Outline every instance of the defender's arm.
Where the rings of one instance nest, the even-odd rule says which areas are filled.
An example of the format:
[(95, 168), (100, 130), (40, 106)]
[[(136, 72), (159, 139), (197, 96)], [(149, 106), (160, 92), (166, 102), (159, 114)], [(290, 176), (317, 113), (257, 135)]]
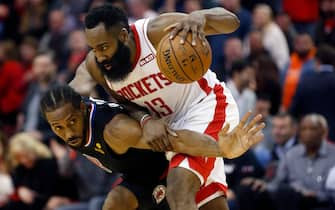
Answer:
[[(151, 149), (151, 148), (142, 137), (142, 129), (137, 121), (124, 114), (118, 114), (107, 124), (104, 130), (104, 138), (106, 142), (111, 148), (115, 152), (119, 154), (124, 154), (130, 147), (141, 149)], [(174, 152), (183, 153), (196, 156), (210, 156), (214, 157), (218, 156), (222, 156), (218, 145), (216, 141), (209, 136), (198, 133), (193, 131), (187, 130), (174, 131), (177, 133), (178, 137), (169, 136)]]

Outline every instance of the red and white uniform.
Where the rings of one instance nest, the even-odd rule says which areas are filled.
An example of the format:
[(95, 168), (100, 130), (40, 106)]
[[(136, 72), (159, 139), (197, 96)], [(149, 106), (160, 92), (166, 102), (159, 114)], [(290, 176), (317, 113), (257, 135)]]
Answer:
[[(238, 125), (239, 119), (238, 108), (230, 92), (225, 85), (217, 80), (215, 73), (209, 70), (199, 81), (188, 84), (180, 84), (174, 83), (166, 79), (160, 71), (156, 61), (156, 51), (150, 42), (147, 36), (147, 26), (150, 19), (143, 19), (135, 22), (130, 28), (134, 34), (137, 49), (136, 56), (136, 63), (133, 70), (125, 80), (117, 82), (110, 82), (106, 79), (108, 86), (119, 94), (132, 101), (140, 105), (148, 108), (152, 113), (164, 118), (169, 125), (175, 129), (187, 129), (207, 134), (217, 139), (217, 135), (225, 123), (229, 122), (231, 129)], [(224, 172), (224, 166), (222, 158), (213, 158), (195, 157), (182, 154), (175, 154), (170, 162), (170, 167), (181, 167), (189, 169), (197, 175), (201, 182), (202, 186), (196, 198), (199, 207), (200, 206), (217, 197), (224, 194), (227, 188), (226, 179)]]

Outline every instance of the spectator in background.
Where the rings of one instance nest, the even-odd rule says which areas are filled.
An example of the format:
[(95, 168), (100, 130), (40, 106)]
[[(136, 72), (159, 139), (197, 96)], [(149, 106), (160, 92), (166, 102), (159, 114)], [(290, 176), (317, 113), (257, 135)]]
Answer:
[(289, 63), (282, 73), (282, 91), (283, 89), (282, 102), (281, 107), (283, 111), (287, 111), (291, 104), (293, 98), (296, 92), (296, 89), (302, 76), (307, 73), (313, 71), (314, 65), (314, 59), (316, 51), (312, 38), (309, 34), (305, 33), (304, 34), (300, 34), (295, 38), (294, 43), (294, 51), (291, 55)]
[(294, 98), (290, 109), (290, 113), (297, 118), (299, 118), (306, 114), (311, 113), (318, 113), (326, 117), (326, 118), (329, 123), (330, 132), (329, 133), (329, 140), (335, 141), (335, 74), (334, 70), (335, 66), (334, 62), (335, 54), (335, 49), (327, 45), (321, 45), (317, 50), (315, 58), (316, 65), (313, 72), (310, 73), (303, 76), (300, 81)]
[(28, 92), (23, 104), (21, 112), (18, 118), (18, 127), (24, 131), (28, 132), (36, 138), (43, 141), (43, 142), (48, 143), (51, 138), (55, 137), (49, 125), (43, 117), (39, 107), (41, 97), (47, 90), (58, 83), (56, 80), (56, 75), (57, 67), (54, 61), (52, 54), (49, 52), (45, 52), (37, 55), (34, 59), (32, 69), (33, 73), (35, 76), (36, 81), (29, 86)]
[(258, 4), (253, 11), (253, 26), (258, 30), (262, 31), (263, 43), (264, 47), (269, 53), (279, 69), (282, 70), (289, 60), (289, 50), (287, 42), (283, 32), (281, 30), (278, 25), (274, 22), (273, 18), (273, 14), (271, 9), (268, 5), (264, 4)]
[(65, 76), (64, 81), (66, 82), (70, 81), (73, 77), (76, 69), (79, 65), (85, 58), (88, 51), (88, 49), (84, 32), (81, 30), (75, 30), (70, 33), (70, 34), (67, 41), (69, 48), (69, 57), (67, 63), (67, 71), (64, 72)]
[(65, 23), (66, 23), (64, 11), (63, 11), (59, 9), (56, 9), (49, 12), (48, 20), (49, 30), (43, 36), (40, 42), (39, 51), (46, 51), (51, 50), (55, 52), (55, 61), (60, 70), (62, 70), (66, 69), (66, 64), (67, 58), (68, 48), (66, 44), (67, 38), (69, 31), (65, 30)]
[(240, 3), (240, 0), (219, 0), (217, 6), (221, 6), (237, 15), (240, 20), (240, 27), (234, 32), (230, 34), (226, 34), (216, 35), (206, 37), (211, 45), (213, 59), (212, 60), (211, 68), (218, 76), (219, 80), (223, 81), (227, 81), (226, 75), (223, 74), (222, 69), (226, 69), (227, 67), (223, 60), (227, 59), (225, 54), (222, 50), (222, 46), (225, 46), (228, 40), (231, 39), (237, 38), (241, 40), (245, 39), (250, 30), (251, 25), (251, 16), (250, 12), (243, 8)]
[(0, 208), (6, 204), (10, 198), (10, 196), (14, 191), (12, 180), (9, 174), (8, 168), (6, 155), (7, 153), (7, 140), (4, 134), (0, 131), (0, 187)]
[[(52, 196), (56, 194), (59, 177), (57, 163), (55, 159), (53, 159), (51, 153), (47, 147), (35, 138), (26, 133), (20, 133), (13, 136), (9, 141), (9, 155), (12, 167), (13, 167), (13, 178), (15, 189), (15, 196), (13, 196), (11, 201), (7, 203), (4, 207), (0, 208), (2, 210), (42, 210), (47, 204)], [(68, 203), (70, 199), (58, 197), (59, 203)]]
[(335, 208), (335, 164), (329, 171), (326, 181), (326, 182), (325, 186), (329, 197), (333, 200), (331, 202), (333, 207), (334, 208), (322, 209), (325, 210), (334, 210)]
[(16, 41), (20, 41), (20, 37), (18, 33), (19, 17), (17, 12), (15, 9), (15, 2), (12, 0), (2, 0), (0, 3), (0, 40), (4, 40), (10, 38), (11, 38)]
[(85, 12), (88, 8), (90, 3), (91, 3), (91, 0), (54, 0), (50, 2), (51, 6), (50, 5), (51, 10), (58, 9), (64, 11), (66, 21), (65, 25), (66, 31), (72, 31), (73, 29), (78, 27), (82, 25), (81, 17)]
[(233, 63), (231, 72), (232, 76), (230, 80), (227, 82), (227, 86), (231, 91), (232, 95), (234, 98), (238, 106), (240, 116), (244, 116), (248, 111), (254, 110), (256, 102), (256, 95), (254, 91), (255, 90), (250, 88), (255, 85), (255, 71), (252, 66), (248, 64), (245, 60), (238, 60)]
[(244, 154), (238, 158), (230, 159), (225, 159), (225, 169), (227, 180), (229, 183), (229, 188), (227, 192), (227, 199), (230, 210), (235, 210), (239, 209), (238, 199), (239, 195), (239, 188), (242, 180), (247, 177), (262, 178), (264, 174), (264, 170), (262, 166), (258, 161), (253, 151), (254, 150), (249, 150)]
[(263, 168), (266, 168), (271, 158), (270, 150), (273, 148), (273, 143), (271, 137), (271, 133), (272, 125), (271, 123), (272, 119), (272, 115), (270, 114), (271, 106), (272, 108), (272, 103), (270, 99), (270, 96), (266, 94), (257, 94), (257, 99), (254, 111), (254, 115), (261, 114), (263, 117), (264, 122), (267, 126), (263, 129), (264, 139), (264, 140), (257, 144), (253, 149), (254, 153), (255, 153), (256, 157)]
[(285, 155), (289, 149), (298, 143), (296, 138), (297, 130), (297, 124), (295, 120), (292, 116), (287, 113), (280, 113), (272, 117), (272, 133), (274, 146), (272, 152), (272, 156), (271, 160), (274, 161), (278, 161), (284, 158)]
[(152, 10), (151, 7), (151, 1), (149, 0), (129, 0), (127, 1), (129, 12), (129, 22), (130, 24), (134, 22), (139, 19), (146, 18), (152, 18), (158, 16), (158, 13)]
[(235, 32), (231, 35), (239, 38), (242, 40), (246, 37), (249, 32), (251, 28), (252, 23), (251, 20), (252, 20), (250, 12), (243, 7), (240, 2), (240, 0), (219, 0), (219, 6), (221, 6), (237, 15), (240, 21), (240, 25), (238, 29)]
[(288, 151), (294, 146), (298, 143), (296, 136), (297, 134), (297, 124), (295, 120), (292, 116), (287, 113), (280, 113), (274, 116), (273, 116), (271, 124), (272, 124), (272, 142), (273, 144), (271, 152), (270, 161), (267, 167), (267, 173), (265, 179), (269, 180), (273, 178), (279, 161), (283, 159)]
[(319, 13), (319, 0), (293, 0), (295, 1), (287, 0), (282, 0), (283, 7), (283, 11), (289, 15), (294, 24), (296, 30), (300, 33), (307, 33), (311, 36), (313, 37), (315, 28), (315, 24), (318, 19)]
[(283, 32), (287, 41), (289, 49), (289, 50), (290, 55), (293, 51), (293, 41), (297, 34), (296, 29), (295, 29), (293, 24), (292, 24), (290, 16), (286, 13), (282, 12), (283, 13), (279, 13), (276, 17), (276, 22), (280, 28)]
[[(301, 144), (297, 145), (288, 151), (285, 156), (280, 162), (275, 177), (271, 182), (267, 183), (263, 181), (252, 178), (247, 178), (243, 180), (245, 193), (241, 199), (241, 210), (248, 209), (271, 209), (270, 203), (274, 203), (277, 210), (310, 210), (331, 207), (331, 200), (325, 187), (326, 178), (335, 161), (335, 146), (326, 141), (328, 130), (327, 121), (322, 115), (316, 114), (309, 114), (302, 119), (299, 125), (299, 140)], [(259, 208), (256, 206), (266, 204), (270, 206), (263, 206)]]
[(244, 54), (248, 55), (247, 59), (248, 59), (250, 63), (254, 63), (259, 57), (265, 56), (269, 56), (269, 55), (268, 51), (264, 48), (262, 34), (262, 32), (258, 30), (252, 30), (247, 37), (247, 38), (244, 44), (244, 49), (245, 53)]
[(23, 40), (19, 47), (20, 59), (21, 62), (24, 68), (24, 81), (27, 85), (27, 87), (34, 78), (34, 76), (32, 72), (32, 66), (33, 60), (37, 53), (38, 44), (38, 40), (32, 37), (26, 36)]
[(185, 0), (183, 4), (184, 12), (186, 13), (190, 13), (197, 10), (201, 10), (202, 8), (201, 1), (199, 0)]
[(332, 46), (333, 47), (335, 47), (335, 0), (320, 0), (320, 6), (321, 16), (317, 24), (316, 29), (315, 36), (315, 40), (318, 45), (322, 44), (328, 44)]
[(15, 43), (12, 41), (1, 41), (0, 44), (0, 125), (7, 136), (12, 135), (16, 128), (16, 118), (25, 95), (24, 76), (24, 71), (23, 66), (19, 63), (17, 59), (18, 57)]
[(257, 60), (254, 60), (253, 65), (255, 69), (256, 75), (256, 94), (259, 95), (265, 95), (270, 99), (271, 103), (270, 114), (273, 115), (277, 114), (279, 110), (279, 107), (281, 103), (281, 96), (282, 92), (279, 80), (279, 71), (276, 65), (273, 60), (268, 56), (264, 55), (257, 57)]
[(217, 76), (218, 77), (220, 81), (226, 81), (232, 76), (231, 74), (232, 66), (235, 61), (242, 60), (244, 56), (243, 57), (243, 52), (242, 43), (240, 39), (236, 37), (231, 37), (233, 38), (228, 38), (223, 46), (224, 58), (223, 64), (223, 68), (219, 70), (221, 71), (220, 72), (216, 72)]
[(18, 25), (20, 34), (23, 36), (28, 36), (26, 35), (32, 36), (38, 39), (40, 39), (43, 34), (47, 31), (47, 24), (48, 6), (48, 1), (42, 0), (27, 0), (25, 1), (15, 1), (15, 6), (19, 12), (20, 16), (19, 14), (20, 21)]

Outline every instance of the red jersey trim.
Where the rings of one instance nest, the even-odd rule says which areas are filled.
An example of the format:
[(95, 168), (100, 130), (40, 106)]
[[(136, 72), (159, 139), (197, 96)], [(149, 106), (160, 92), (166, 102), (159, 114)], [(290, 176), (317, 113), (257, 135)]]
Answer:
[(136, 51), (134, 63), (133, 62), (132, 68), (133, 70), (136, 66), (136, 64), (137, 64), (140, 57), (141, 52), (141, 48), (139, 36), (136, 28), (134, 24), (132, 24), (131, 26), (130, 24), (130, 29), (131, 29), (134, 35), (135, 43), (136, 47)]
[(228, 188), (224, 185), (220, 183), (216, 182), (214, 182), (210, 184), (209, 185), (204, 187), (200, 189), (196, 195), (196, 203), (200, 203), (201, 202), (210, 196), (217, 192), (222, 191), (225, 195), (226, 196)]
[[(226, 108), (227, 106), (226, 97), (224, 93), (224, 89), (222, 85), (218, 84), (216, 84), (213, 89), (216, 96), (216, 101), (217, 103), (215, 109), (214, 117), (213, 119), (209, 124), (207, 128), (204, 133), (205, 133), (211, 136), (217, 140), (218, 140), (218, 134), (219, 132), (222, 128), (225, 122), (226, 116)], [(211, 88), (208, 86), (203, 90), (207, 90)], [(207, 85), (207, 81), (204, 79), (206, 82)]]

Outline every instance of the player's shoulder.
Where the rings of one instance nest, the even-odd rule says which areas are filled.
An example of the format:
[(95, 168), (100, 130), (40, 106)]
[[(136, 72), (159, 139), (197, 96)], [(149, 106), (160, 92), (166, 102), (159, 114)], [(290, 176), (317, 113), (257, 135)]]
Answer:
[(107, 109), (116, 110), (114, 109), (123, 110), (124, 108), (124, 107), (117, 103), (105, 101), (105, 100), (95, 98), (91, 97), (86, 100), (90, 101), (87, 103), (91, 103), (93, 104), (100, 109)]
[(97, 64), (95, 56), (92, 50), (87, 54), (86, 59), (86, 66), (87, 70), (95, 81), (96, 81), (101, 85), (104, 87), (105, 87), (105, 81), (103, 76)]
[(94, 51), (90, 51), (90, 53), (89, 51), (86, 57), (86, 65), (88, 69), (88, 70), (92, 71), (93, 69), (93, 71), (97, 70), (98, 66), (97, 67), (95, 56), (93, 52)]

